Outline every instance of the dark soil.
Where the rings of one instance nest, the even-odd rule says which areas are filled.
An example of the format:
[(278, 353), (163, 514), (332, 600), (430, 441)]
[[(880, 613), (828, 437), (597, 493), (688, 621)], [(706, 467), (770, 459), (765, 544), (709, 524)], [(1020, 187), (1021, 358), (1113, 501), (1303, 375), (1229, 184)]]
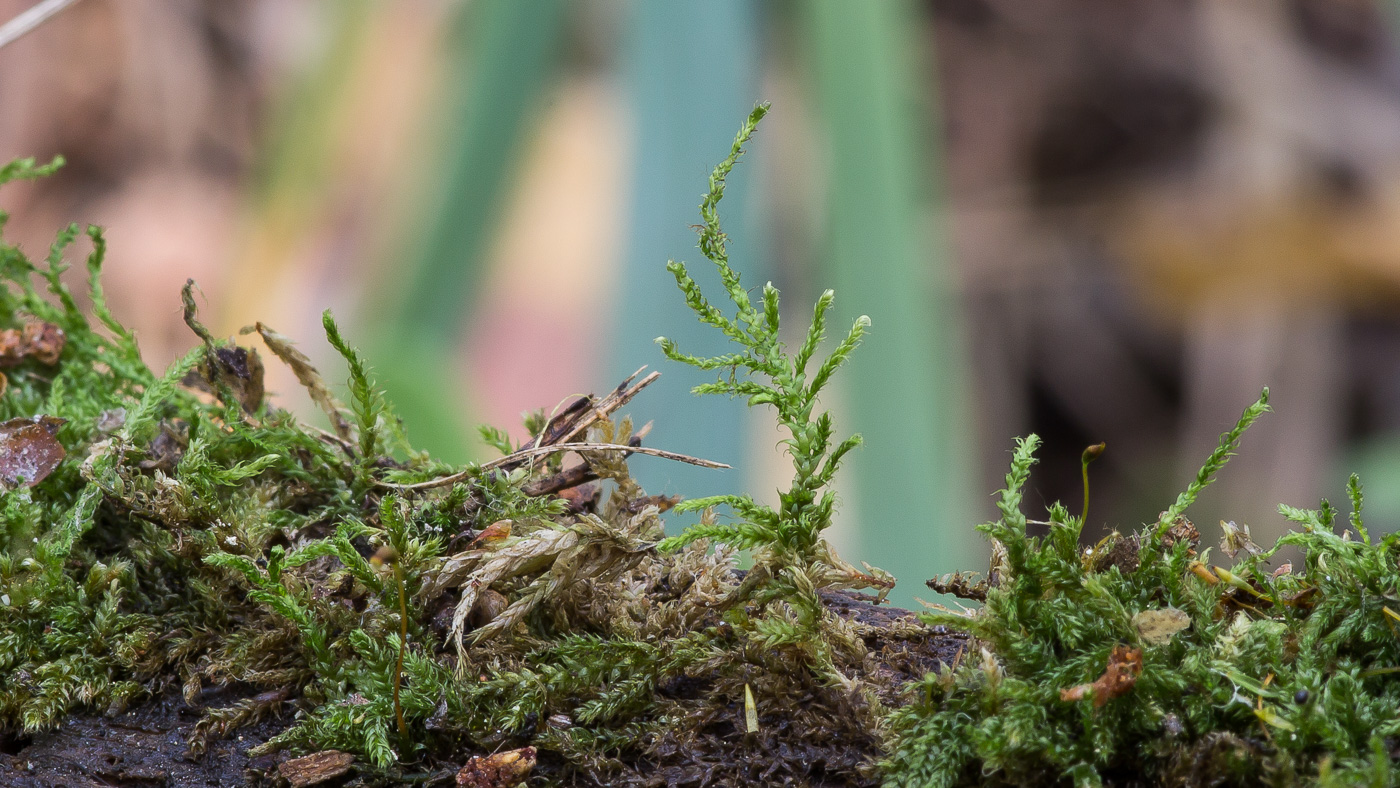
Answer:
[[(7, 788), (211, 788), (248, 785), (249, 748), (261, 744), (291, 723), (290, 715), (243, 728), (227, 740), (212, 742), (205, 756), (197, 761), (187, 755), (189, 737), (205, 709), (188, 705), (178, 693), (172, 693), (114, 716), (83, 714), (71, 716), (61, 728), (29, 737), (0, 739), (0, 786)], [(241, 699), (239, 694), (225, 691), (205, 693), (204, 703), (209, 706), (223, 706)]]
[[(230, 739), (211, 742), (207, 753), (197, 760), (188, 753), (189, 736), (207, 708), (225, 706), (244, 698), (234, 691), (209, 691), (199, 707), (191, 707), (175, 692), (114, 716), (88, 713), (71, 716), (61, 728), (30, 737), (0, 738), (0, 786), (15, 788), (202, 788), (276, 784), (277, 765), (289, 757), (286, 753), (252, 760), (246, 752), (292, 724), (292, 703), (282, 717), (239, 729)], [(756, 739), (727, 724), (707, 726), (679, 763), (656, 763), (648, 785), (717, 784), (702, 766), (707, 754), (731, 767), (736, 759), (747, 761), (748, 771), (762, 783), (825, 786), (864, 785), (868, 783), (824, 778), (821, 763), (812, 763), (806, 774), (793, 774), (788, 766), (806, 752), (817, 761), (841, 765), (870, 762), (879, 757), (874, 732), (842, 742), (782, 720), (763, 719), (764, 733)], [(898, 703), (900, 687), (943, 662), (952, 662), (966, 643), (965, 635), (938, 630), (911, 637), (910, 625), (918, 622), (909, 611), (876, 605), (865, 595), (848, 592), (823, 592), (824, 602), (839, 616), (876, 629), (865, 639), (869, 652), (864, 680), (874, 685), (883, 703)], [(451, 765), (443, 765), (413, 781), (417, 785), (453, 785)], [(561, 763), (553, 763), (549, 753), (542, 753), (536, 774), (557, 774)], [(386, 785), (379, 779), (364, 783), (353, 777), (349, 784)], [(685, 688), (665, 687), (662, 692), (683, 692)], [(461, 762), (478, 753), (462, 753)], [(583, 785), (594, 782), (579, 775)]]

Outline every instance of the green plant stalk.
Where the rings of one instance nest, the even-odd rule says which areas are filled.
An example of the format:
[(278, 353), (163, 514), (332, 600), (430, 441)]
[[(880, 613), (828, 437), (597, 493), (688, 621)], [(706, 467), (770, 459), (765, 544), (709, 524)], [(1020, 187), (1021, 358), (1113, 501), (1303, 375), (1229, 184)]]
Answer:
[(826, 639), (817, 635), (825, 616), (816, 591), (824, 587), (875, 587), (884, 592), (893, 586), (893, 579), (877, 569), (862, 573), (840, 559), (821, 536), (831, 524), (837, 496), (830, 486), (844, 457), (862, 441), (858, 434), (833, 442), (834, 422), (829, 412), (814, 413), (820, 394), (861, 342), (871, 322), (861, 315), (826, 357), (814, 365), (835, 296), (829, 289), (817, 300), (804, 342), (792, 353), (779, 338), (779, 291), (769, 282), (754, 300), (731, 265), (718, 211), (727, 179), (768, 107), (761, 104), (752, 112), (734, 140), (729, 156), (712, 171), (709, 189), (700, 205), (699, 248), (715, 267), (726, 294), (735, 309), (733, 317), (709, 301), (683, 263), (672, 261), (667, 264), (686, 303), (701, 321), (729, 339), (736, 352), (705, 358), (683, 353), (672, 340), (662, 336), (656, 340), (668, 358), (702, 370), (719, 372), (716, 381), (694, 387), (694, 393), (744, 396), (749, 406), (768, 405), (776, 409), (779, 423), (790, 435), (784, 442), (795, 468), (791, 488), (781, 494), (778, 509), (758, 504), (749, 496), (725, 495), (694, 499), (680, 504), (678, 511), (695, 511), (725, 504), (737, 518), (731, 523), (700, 523), (660, 543), (662, 551), (676, 550), (702, 538), (753, 551), (754, 567), (726, 604), (727, 608), (752, 599), (763, 606), (776, 601), (788, 605), (789, 618), (765, 618), (752, 623), (755, 636), (767, 645), (800, 644), (833, 679), (841, 680), (831, 665)]
[(398, 598), (400, 609), (400, 638), (394, 677), (393, 690), (393, 702), (398, 729), (403, 740), (407, 741), (409, 734), (405, 721), (400, 697), (405, 653), (406, 649), (408, 613), (407, 609), (405, 585), (402, 567), (397, 560), (394, 564), (394, 571), (398, 594)]

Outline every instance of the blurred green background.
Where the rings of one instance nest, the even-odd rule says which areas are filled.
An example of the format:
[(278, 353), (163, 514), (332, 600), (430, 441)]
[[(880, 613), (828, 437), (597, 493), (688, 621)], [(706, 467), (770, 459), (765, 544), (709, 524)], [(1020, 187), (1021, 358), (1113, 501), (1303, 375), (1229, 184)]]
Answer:
[[(910, 605), (932, 575), (985, 566), (985, 546), (972, 527), (988, 517), (1013, 436), (1038, 431), (1048, 443), (1026, 496), (1031, 510), (1059, 499), (1077, 510), (1080, 450), (1103, 439), (1110, 449), (1094, 467), (1094, 526), (1131, 528), (1156, 516), (1262, 384), (1272, 386), (1276, 411), (1247, 437), (1241, 458), (1191, 513), (1206, 534), (1219, 517), (1248, 522), (1265, 539), (1283, 529), (1273, 505), (1340, 495), (1347, 470), (1361, 471), (1376, 524), (1400, 525), (1400, 77), (1388, 8), (1370, 0), (891, 0), (887, 2), (560, 0), (85, 0), (0, 53), (0, 156), (65, 154), (71, 165), (50, 182), (6, 187), (13, 234), (37, 250), (62, 221), (96, 221), (110, 226), (109, 296), (156, 366), (193, 344), (179, 321), (178, 285), (192, 275), (202, 286), (206, 316), (226, 334), (257, 319), (297, 338), (317, 362), (336, 368), (319, 335), (319, 313), (329, 306), (369, 355), (415, 443), (455, 462), (486, 455), (473, 430), (482, 421), (521, 432), (518, 414), (611, 386), (644, 364), (664, 374), (630, 409), (638, 423), (655, 420), (649, 444), (733, 464), (723, 473), (638, 457), (631, 463), (648, 490), (691, 497), (744, 490), (772, 501), (787, 472), (771, 416), (687, 392), (706, 377), (665, 363), (651, 339), (670, 335), (693, 353), (722, 347), (684, 308), (664, 263), (684, 259), (712, 287), (692, 234), (707, 176), (755, 102), (774, 104), (721, 207), (735, 262), (752, 287), (771, 280), (784, 292), (784, 322), (801, 329), (820, 290), (835, 288), (839, 325), (867, 313), (874, 329), (824, 404), (867, 440), (838, 480), (843, 503), (832, 538), (848, 559), (879, 565), (902, 580), (893, 598)], [(270, 365), (270, 385), (291, 408), (314, 414), (289, 373)], [(0, 0), (0, 21), (29, 4)]]

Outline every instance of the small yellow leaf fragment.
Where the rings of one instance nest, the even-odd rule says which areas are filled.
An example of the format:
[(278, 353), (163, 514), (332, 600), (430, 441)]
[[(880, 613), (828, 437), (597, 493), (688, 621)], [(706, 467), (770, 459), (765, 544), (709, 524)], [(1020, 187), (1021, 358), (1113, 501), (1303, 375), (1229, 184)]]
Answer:
[(749, 733), (756, 733), (759, 729), (758, 715), (754, 696), (750, 685), (745, 683), (745, 708), (746, 730)]
[(1262, 722), (1272, 727), (1287, 731), (1293, 731), (1296, 729), (1294, 725), (1269, 707), (1265, 706), (1261, 702), (1254, 710), (1256, 717)]
[(1174, 635), (1190, 626), (1191, 622), (1189, 615), (1183, 611), (1172, 607), (1142, 611), (1133, 617), (1133, 624), (1145, 642), (1150, 645), (1163, 645), (1170, 642)]

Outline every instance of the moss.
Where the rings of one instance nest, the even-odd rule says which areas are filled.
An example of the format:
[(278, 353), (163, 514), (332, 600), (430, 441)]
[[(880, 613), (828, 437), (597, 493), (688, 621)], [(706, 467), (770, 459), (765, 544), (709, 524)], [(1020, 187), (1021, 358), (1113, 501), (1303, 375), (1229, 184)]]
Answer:
[[(1038, 443), (1034, 436), (1019, 443), (1000, 503), (1001, 519), (983, 526), (999, 557), (981, 609), (970, 614), (928, 613), (924, 621), (967, 631), (978, 643), (956, 666), (933, 672), (911, 689), (911, 703), (891, 714), (891, 753), (885, 763), (888, 786), (1161, 784), (1168, 785), (1392, 785), (1392, 761), (1400, 726), (1393, 712), (1400, 695), (1394, 673), (1400, 663), (1400, 534), (1372, 541), (1363, 525), (1360, 482), (1351, 482), (1352, 515), (1343, 528), (1326, 500), (1314, 511), (1280, 508), (1301, 529), (1282, 538), (1273, 550), (1261, 550), (1234, 524), (1222, 524), (1227, 567), (1213, 566), (1212, 550), (1200, 548), (1195, 530), (1181, 515), (1224, 463), (1248, 425), (1267, 409), (1267, 391), (1226, 435), (1191, 487), (1151, 527), (1085, 552), (1079, 545), (1082, 522), (1057, 505), (1048, 514), (1049, 535), (1029, 538), (1019, 499)], [(1264, 564), (1285, 544), (1303, 549), (1304, 566), (1270, 571)]]
[[(666, 540), (661, 517), (677, 500), (645, 493), (627, 473), (627, 452), (655, 452), (617, 411), (655, 377), (630, 378), (612, 392), (526, 417), (530, 441), (516, 446), (501, 429), (482, 428), (501, 458), (453, 468), (411, 448), (370, 370), (327, 313), (326, 338), (347, 363), (349, 405), (342, 404), (304, 354), (266, 325), (249, 327), (328, 415), (330, 432), (306, 425), (264, 399), (258, 353), (212, 336), (198, 321), (190, 283), (184, 301), (196, 347), (159, 376), (143, 364), (134, 337), (107, 311), (98, 278), (105, 247), (99, 229), (64, 228), (42, 265), (0, 240), (0, 483), (0, 735), (49, 729), (80, 710), (111, 712), (177, 691), (202, 714), (188, 745), (196, 758), (233, 731), (284, 715), (289, 721), (258, 753), (346, 750), (361, 759), (363, 784), (449, 780), (468, 755), (531, 744), (539, 750), (538, 780), (575, 785), (735, 785), (1392, 784), (1400, 698), (1400, 536), (1369, 537), (1355, 479), (1345, 522), (1325, 500), (1316, 510), (1282, 509), (1300, 528), (1280, 541), (1307, 556), (1295, 571), (1271, 571), (1243, 527), (1227, 527), (1222, 550), (1239, 560), (1218, 567), (1184, 514), (1267, 406), (1266, 396), (1247, 410), (1185, 492), (1150, 525), (1083, 550), (1080, 518), (1052, 506), (1046, 536), (1030, 538), (1019, 500), (1039, 441), (1019, 442), (996, 522), (980, 526), (995, 548), (986, 578), (958, 575), (936, 585), (984, 603), (975, 612), (888, 613), (848, 589), (891, 585), (887, 574), (850, 568), (822, 538), (836, 501), (828, 486), (857, 436), (840, 441), (817, 396), (864, 335), (862, 319), (821, 358), (829, 291), (819, 299), (803, 344), (792, 353), (778, 340), (778, 292), (768, 285), (755, 304), (729, 265), (717, 212), (725, 181), (766, 107), (750, 116), (703, 201), (700, 249), (718, 268), (734, 315), (712, 305), (680, 263), (670, 265), (688, 307), (736, 343), (733, 354), (697, 359), (662, 341), (666, 356), (721, 373), (698, 393), (728, 393), (777, 409), (796, 472), (777, 509), (737, 496), (686, 503), (700, 522)], [(64, 257), (85, 234), (91, 319), (63, 283)], [(52, 171), (25, 160), (0, 168), (0, 183)], [(740, 549), (752, 552), (753, 570), (736, 570)], [(203, 709), (205, 698), (231, 698), (231, 704)]]
[[(780, 536), (745, 584), (729, 534), (702, 502), (701, 524), (661, 552), (662, 514), (676, 499), (647, 495), (628, 475), (626, 451), (651, 451), (616, 410), (654, 379), (649, 377), (525, 420), (533, 439), (516, 447), (500, 429), (482, 430), (503, 457), (464, 467), (448, 467), (407, 446), (392, 410), (360, 356), (327, 313), (325, 333), (349, 369), (347, 407), (288, 339), (261, 324), (249, 328), (297, 377), (331, 421), (330, 433), (301, 423), (263, 398), (258, 353), (214, 337), (198, 320), (191, 282), (183, 297), (195, 347), (160, 376), (143, 365), (134, 338), (106, 310), (97, 276), (104, 249), (100, 230), (88, 229), (94, 326), (62, 283), (63, 258), (80, 232), (62, 231), (46, 264), (34, 266), (16, 246), (0, 245), (0, 330), (38, 323), (64, 331), (67, 341), (57, 359), (20, 354), (0, 403), (4, 417), (62, 419), (54, 447), (64, 458), (40, 481), (19, 479), (0, 512), (0, 732), (41, 731), (84, 709), (112, 712), (176, 689), (198, 707), (211, 687), (235, 691), (233, 704), (204, 710), (189, 745), (195, 757), (241, 727), (293, 712), (294, 722), (256, 751), (340, 749), (356, 754), (377, 779), (456, 768), (469, 754), (531, 744), (541, 750), (540, 771), (551, 780), (582, 784), (732, 783), (770, 780), (872, 784), (881, 702), (907, 674), (886, 669), (867, 650), (899, 643), (909, 664), (932, 663), (909, 652), (926, 630), (907, 619), (895, 634), (822, 610), (820, 589), (872, 576), (850, 570), (820, 539), (835, 499), (820, 494), (854, 439), (830, 448), (831, 418), (809, 418), (820, 387), (860, 339), (860, 324), (804, 385), (801, 370), (818, 349), (827, 294), (796, 364), (776, 343), (776, 290), (768, 289), (762, 321), (742, 312), (765, 342), (762, 371), (787, 369), (775, 392), (803, 468), (780, 513), (747, 506)], [(723, 252), (715, 209), (743, 139), (712, 182), (701, 245), (712, 257)], [(23, 161), (4, 170), (6, 178), (41, 176), (45, 170)], [(582, 463), (565, 466), (557, 446), (570, 447)]]

